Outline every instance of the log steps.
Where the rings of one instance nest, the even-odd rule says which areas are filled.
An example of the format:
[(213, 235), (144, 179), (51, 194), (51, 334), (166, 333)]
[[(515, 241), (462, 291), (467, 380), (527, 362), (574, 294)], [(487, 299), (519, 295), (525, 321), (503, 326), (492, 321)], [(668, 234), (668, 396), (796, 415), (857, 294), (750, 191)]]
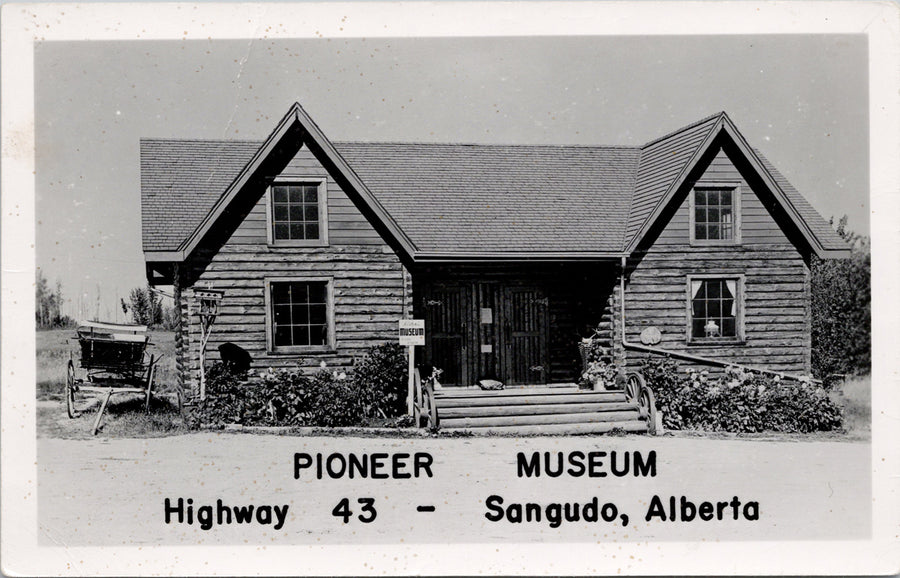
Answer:
[(490, 391), (471, 388), (445, 388), (436, 392), (435, 401), (442, 431), (467, 431), (480, 434), (503, 434), (516, 435), (549, 434), (569, 435), (602, 433), (617, 430), (640, 433), (649, 431), (647, 420), (636, 403), (627, 401), (624, 393), (617, 391), (602, 392), (582, 391), (572, 387), (532, 387)]

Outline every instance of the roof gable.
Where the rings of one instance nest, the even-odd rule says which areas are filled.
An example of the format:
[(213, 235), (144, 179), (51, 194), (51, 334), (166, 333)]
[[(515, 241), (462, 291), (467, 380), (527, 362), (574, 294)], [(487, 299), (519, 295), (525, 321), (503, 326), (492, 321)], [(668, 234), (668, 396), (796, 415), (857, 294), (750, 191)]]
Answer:
[[(737, 151), (771, 192), (813, 251), (821, 258), (846, 255), (850, 249), (832, 228), (772, 165), (751, 148), (726, 113), (722, 112), (643, 146), (634, 199), (639, 205), (633, 205), (629, 225), (630, 240), (624, 249), (629, 254), (635, 250), (685, 183), (686, 178), (719, 137), (728, 138), (735, 146)], [(647, 160), (647, 170), (642, 170)]]
[(188, 257), (225, 211), (229, 205), (247, 184), (253, 180), (278, 171), (267, 171), (267, 163), (275, 156), (289, 160), (306, 144), (328, 170), (339, 182), (350, 198), (379, 229), (385, 236), (388, 243), (402, 256), (410, 258), (415, 248), (388, 214), (299, 104), (295, 103), (277, 125), (275, 129), (250, 158), (224, 192), (215, 202), (192, 232), (184, 239), (175, 252), (183, 259)]

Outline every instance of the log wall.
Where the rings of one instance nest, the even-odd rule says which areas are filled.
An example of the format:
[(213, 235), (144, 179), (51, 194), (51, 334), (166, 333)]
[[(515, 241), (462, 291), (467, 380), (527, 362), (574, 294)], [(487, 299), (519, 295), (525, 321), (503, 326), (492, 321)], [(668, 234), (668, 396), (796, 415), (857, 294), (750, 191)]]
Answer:
[[(697, 182), (701, 184), (731, 182), (739, 185), (741, 192), (741, 243), (734, 246), (690, 246), (690, 203), (687, 191), (682, 191), (680, 204), (649, 246), (642, 248), (627, 266), (625, 299), (625, 332), (628, 340), (639, 343), (641, 330), (654, 325), (663, 333), (660, 348), (781, 371), (808, 374), (810, 369), (809, 271), (804, 253), (779, 224), (768, 207), (772, 201), (754, 191), (724, 152), (720, 151)], [(688, 276), (696, 274), (743, 275), (743, 344), (688, 344)], [(647, 354), (628, 350), (626, 357), (630, 367), (638, 366)]]
[[(257, 198), (237, 203), (239, 213), (230, 227), (226, 224), (202, 243), (191, 260), (185, 278), (187, 286), (182, 289), (184, 308), (184, 343), (190, 388), (195, 397), (199, 392), (200, 317), (193, 289), (211, 287), (224, 290), (225, 294), (206, 349), (207, 367), (219, 358), (217, 347), (223, 343), (232, 342), (246, 349), (253, 357), (253, 369), (301, 366), (313, 372), (322, 360), (335, 369), (349, 368), (370, 346), (396, 340), (397, 320), (412, 310), (412, 288), (409, 276), (399, 259), (305, 146), (278, 176), (291, 177), (317, 177), (326, 179), (327, 199), (328, 247), (289, 247), (269, 245), (267, 241), (267, 191), (262, 187), (248, 193)], [(330, 351), (304, 354), (271, 352), (267, 346), (265, 280), (273, 278), (298, 278), (305, 277), (330, 278), (333, 287), (334, 347)]]

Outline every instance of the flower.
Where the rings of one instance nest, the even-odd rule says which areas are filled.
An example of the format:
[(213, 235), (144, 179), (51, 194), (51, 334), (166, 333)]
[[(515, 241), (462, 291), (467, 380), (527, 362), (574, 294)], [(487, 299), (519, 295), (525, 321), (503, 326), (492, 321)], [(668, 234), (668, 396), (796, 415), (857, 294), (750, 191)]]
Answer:
[(336, 376), (338, 380), (342, 380), (346, 379), (346, 373), (342, 372)]
[(319, 367), (323, 369), (327, 367), (327, 365), (326, 361), (322, 360), (319, 365)]

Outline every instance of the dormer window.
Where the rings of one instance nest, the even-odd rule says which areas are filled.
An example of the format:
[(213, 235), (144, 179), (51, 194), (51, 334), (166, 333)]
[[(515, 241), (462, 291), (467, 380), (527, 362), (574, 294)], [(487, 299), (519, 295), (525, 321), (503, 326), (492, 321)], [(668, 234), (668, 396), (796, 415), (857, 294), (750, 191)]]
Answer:
[(325, 217), (326, 207), (326, 193), (324, 181), (275, 183), (270, 188), (269, 234), (270, 244), (291, 246), (316, 245), (326, 245), (327, 229)]
[(729, 244), (739, 242), (740, 237), (739, 222), (739, 189), (735, 186), (698, 186), (694, 188), (692, 200), (692, 242), (700, 244), (715, 244), (720, 243)]

